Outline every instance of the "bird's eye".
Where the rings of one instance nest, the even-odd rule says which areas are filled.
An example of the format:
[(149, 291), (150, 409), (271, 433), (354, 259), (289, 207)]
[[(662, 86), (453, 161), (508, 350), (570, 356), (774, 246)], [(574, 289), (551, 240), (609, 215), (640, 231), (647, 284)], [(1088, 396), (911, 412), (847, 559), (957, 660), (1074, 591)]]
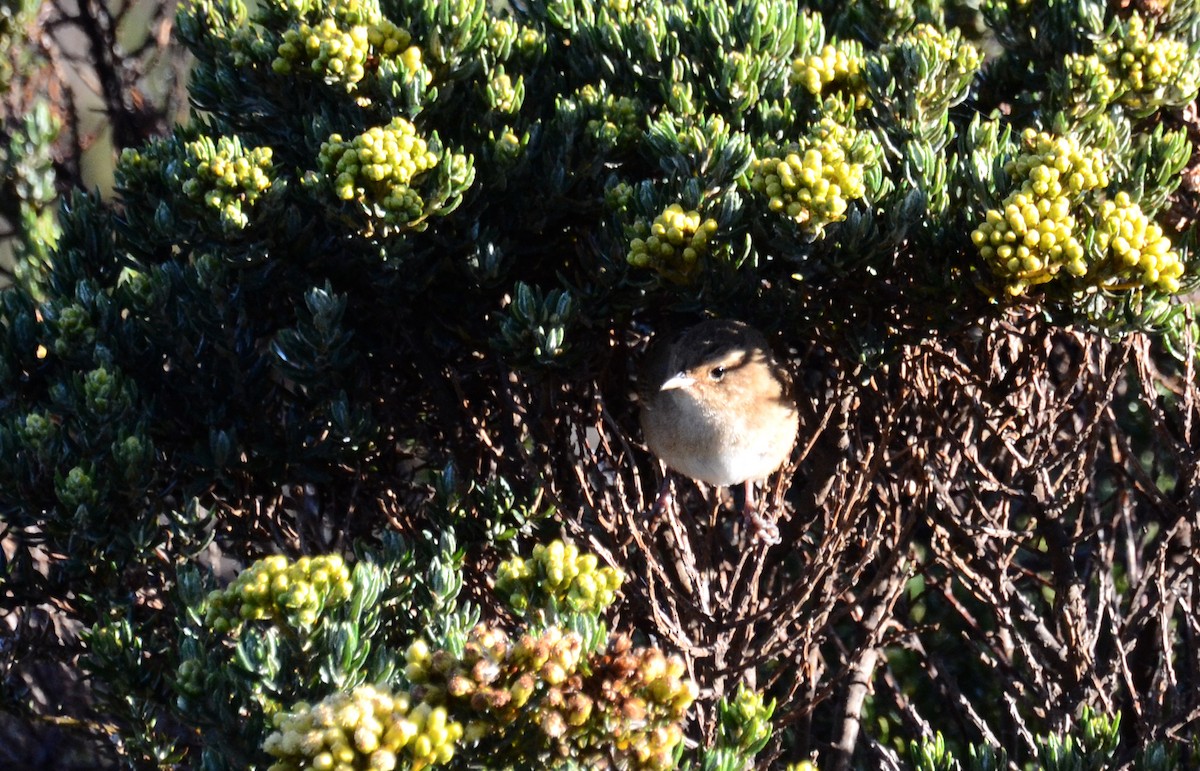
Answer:
[(724, 366), (719, 366), (714, 368), (710, 372), (710, 376), (712, 380), (716, 381), (720, 381), (724, 376), (726, 371)]

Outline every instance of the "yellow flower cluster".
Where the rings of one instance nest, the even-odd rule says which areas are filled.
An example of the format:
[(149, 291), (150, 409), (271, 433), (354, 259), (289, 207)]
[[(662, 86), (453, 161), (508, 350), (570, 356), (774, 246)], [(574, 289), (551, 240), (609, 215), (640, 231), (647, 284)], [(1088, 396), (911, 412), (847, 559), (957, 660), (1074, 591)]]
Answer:
[(1193, 98), (1200, 83), (1200, 65), (1189, 51), (1189, 47), (1184, 41), (1170, 37), (1155, 37), (1155, 25), (1144, 20), (1136, 11), (1127, 21), (1118, 28), (1116, 38), (1108, 40), (1098, 46), (1097, 54), (1121, 93), (1118, 101), (1135, 109), (1153, 108), (1163, 104), (1177, 104)]
[(316, 623), (323, 609), (347, 599), (351, 593), (350, 571), (339, 555), (304, 557), (292, 562), (279, 554), (258, 560), (241, 573), (227, 589), (210, 592), (207, 599), (208, 608), (205, 623), (216, 632), (221, 633), (231, 630), (243, 621), (270, 618), (284, 621), (294, 627), (310, 626)]
[(682, 738), (682, 719), (699, 693), (696, 684), (686, 677), (686, 664), (677, 656), (667, 656), (655, 648), (634, 648), (628, 635), (616, 635), (610, 639), (607, 650), (590, 661), (592, 682), (598, 684), (596, 691), (603, 695), (599, 710), (610, 717), (605, 724), (611, 728), (610, 740), (618, 750), (629, 754), (635, 768), (658, 770), (675, 768), (674, 753)]
[(341, 200), (356, 201), (370, 207), (380, 206), (385, 221), (392, 224), (403, 224), (411, 221), (421, 214), (425, 202), (411, 186), (414, 178), (438, 165), (439, 157), (429, 150), (426, 141), (417, 135), (415, 126), (406, 119), (398, 117), (385, 126), (374, 127), (346, 142), (340, 134), (334, 134), (320, 147), (319, 166), (332, 182), (334, 194)]
[(219, 214), (223, 226), (229, 230), (245, 228), (249, 220), (242, 206), (252, 206), (271, 187), (272, 181), (269, 175), (272, 161), (272, 149), (268, 147), (257, 147), (246, 150), (237, 138), (220, 137), (215, 145), (207, 138), (187, 143), (184, 147), (185, 154), (184, 168), (188, 169), (189, 177), (183, 182), (182, 190), (191, 200), (200, 201)]
[(462, 725), (450, 720), (445, 709), (422, 702), (413, 705), (410, 695), (370, 686), (361, 686), (348, 693), (336, 693), (313, 705), (301, 702), (288, 711), (274, 715), (275, 730), (264, 742), (263, 749), (278, 760), (267, 771), (337, 771), (357, 769), (388, 771), (401, 767), (414, 771), (449, 762), (463, 733)]
[(1087, 285), (1115, 290), (1142, 286), (1168, 293), (1178, 292), (1185, 267), (1159, 225), (1152, 223), (1126, 192), (1118, 192), (1112, 199), (1098, 200), (1110, 180), (1103, 156), (1097, 149), (1085, 150), (1074, 138), (1056, 137), (1029, 129), (1022, 135), (1025, 152), (1005, 166), (1007, 171), (1021, 186), (1005, 199), (1002, 210), (988, 210), (985, 221), (971, 235), (980, 253), (1013, 296), (1023, 294), (1029, 287), (1051, 281), (1062, 269), (1075, 278), (1086, 278)]
[(414, 642), (406, 654), (406, 676), (416, 685), (412, 693), (431, 703), (447, 703), (455, 715), (471, 714), (465, 733), (467, 740), (476, 740), (499, 730), (507, 736), (519, 736), (523, 729), (533, 729), (541, 739), (537, 747), (583, 762), (604, 757), (610, 760), (613, 748), (620, 754), (623, 766), (639, 769), (672, 769), (674, 748), (682, 741), (681, 720), (698, 693), (694, 683), (686, 679), (684, 662), (654, 649), (634, 649), (628, 636), (615, 636), (604, 652), (585, 659), (581, 635), (551, 627), (538, 635), (526, 634), (514, 642), (503, 631), (481, 624), (470, 631), (461, 658), (443, 650), (432, 652), (423, 641)]
[(1101, 205), (1096, 233), (1096, 242), (1103, 257), (1104, 272), (1110, 275), (1109, 283), (1119, 285), (1131, 282), (1158, 289), (1167, 293), (1179, 292), (1180, 286), (1179, 280), (1184, 272), (1184, 265), (1159, 225), (1150, 222), (1139, 206), (1131, 200), (1126, 192), (1118, 192), (1113, 200), (1105, 200)]
[(1109, 183), (1103, 156), (1098, 150), (1082, 148), (1074, 137), (1057, 137), (1027, 128), (1022, 138), (1025, 151), (1004, 168), (1014, 181), (1020, 181), (1020, 187), (1005, 199), (1002, 210), (988, 210), (985, 221), (972, 234), (972, 241), (995, 274), (1003, 280), (1010, 295), (1020, 295), (1031, 286), (1050, 281), (1064, 268), (1077, 278), (1089, 272), (1084, 249), (1078, 237), (1075, 208), (1084, 193), (1102, 188)]
[(551, 627), (538, 636), (525, 634), (514, 644), (502, 630), (481, 623), (470, 631), (461, 658), (442, 650), (431, 653), (423, 640), (416, 640), (406, 652), (405, 676), (417, 686), (413, 691), (431, 702), (447, 701), (466, 708), (475, 718), (468, 724), (467, 737), (477, 739), (498, 728), (511, 725), (523, 716), (531, 717), (544, 729), (562, 720), (578, 727), (590, 715), (591, 703), (575, 702), (576, 711), (566, 716), (548, 717), (546, 712), (527, 715), (523, 710), (534, 696), (559, 688), (571, 678), (576, 678), (583, 653), (583, 641), (579, 634)]
[(861, 43), (847, 40), (823, 46), (820, 53), (793, 58), (789, 79), (793, 85), (800, 85), (815, 96), (820, 96), (830, 85), (850, 91), (855, 97), (855, 107), (862, 108), (867, 102), (866, 87), (862, 75), (865, 59)]
[(703, 219), (697, 210), (686, 211), (678, 203), (669, 205), (647, 228), (644, 220), (635, 225), (636, 236), (631, 241), (627, 260), (630, 265), (641, 268), (651, 268), (670, 281), (683, 284), (691, 281), (699, 265), (700, 258), (708, 252), (710, 239), (718, 228), (718, 223), (712, 218)]
[(367, 75), (371, 63), (385, 58), (398, 60), (409, 75), (418, 74), (427, 82), (429, 77), (423, 66), (421, 48), (411, 44), (411, 35), (387, 19), (374, 15), (365, 23), (349, 24), (343, 19), (325, 18), (314, 26), (302, 22), (284, 31), (272, 68), (277, 74), (286, 75), (299, 71), (307, 71), (330, 85), (340, 84), (349, 92), (354, 92)]
[(581, 554), (575, 545), (556, 540), (548, 545), (536, 545), (529, 560), (516, 557), (500, 564), (497, 570), (495, 586), (498, 594), (507, 599), (510, 606), (519, 613), (531, 606), (535, 609), (543, 609), (551, 606), (581, 613), (600, 613), (611, 604), (625, 577), (619, 569), (598, 566), (598, 558), (592, 554)]
[(857, 134), (855, 130), (825, 118), (798, 144), (789, 146), (782, 157), (772, 156), (756, 159), (751, 164), (750, 188), (767, 197), (770, 210), (779, 212), (815, 233), (820, 233), (827, 224), (843, 220), (850, 201), (863, 198), (865, 194), (864, 164), (855, 162), (849, 153)]

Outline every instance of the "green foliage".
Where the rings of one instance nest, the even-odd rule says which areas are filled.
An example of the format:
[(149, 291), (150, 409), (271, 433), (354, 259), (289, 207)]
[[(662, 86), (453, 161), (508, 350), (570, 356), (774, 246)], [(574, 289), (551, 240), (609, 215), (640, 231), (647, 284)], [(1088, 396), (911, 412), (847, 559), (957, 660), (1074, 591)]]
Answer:
[(705, 771), (737, 771), (754, 767), (754, 757), (766, 746), (772, 734), (771, 718), (775, 710), (775, 702), (764, 703), (763, 695), (739, 683), (733, 700), (722, 698), (718, 703), (718, 728), (716, 740), (704, 753), (699, 767)]
[(577, 311), (573, 297), (568, 290), (556, 289), (544, 293), (519, 281), (515, 287), (515, 296), (500, 324), (500, 336), (505, 347), (512, 351), (514, 364), (535, 371), (554, 364), (562, 364), (570, 360), (567, 331), (577, 320)]
[[(17, 237), (13, 242), (17, 276), (33, 285), (39, 273), (47, 269), (59, 232), (56, 208), (57, 194), (53, 164), (52, 147), (59, 135), (62, 126), (46, 100), (38, 100), (30, 111), (19, 118), (5, 119), (0, 127), (0, 212), (16, 230)], [(28, 23), (23, 14), (28, 14), (36, 4), (12, 17), (6, 12), (11, 10), (6, 4), (0, 8), (0, 43), (8, 41), (3, 50), (22, 51), (9, 26)], [(7, 55), (0, 58), (0, 94), (8, 89), (5, 68), (11, 64)]]
[(964, 767), (969, 771), (1000, 771), (1009, 767), (1008, 754), (1003, 748), (997, 748), (986, 745), (971, 745), (968, 749), (967, 761)]
[[(179, 577), (179, 599), (187, 617), (181, 620), (179, 667), (173, 678), (176, 717), (204, 733), (203, 765), (208, 768), (233, 768), (264, 762), (264, 753), (277, 759), (276, 768), (321, 768), (333, 763), (392, 765), (400, 758), (417, 767), (446, 764), (455, 754), (488, 759), (489, 768), (518, 767), (568, 755), (582, 762), (615, 741), (635, 768), (668, 768), (674, 766), (682, 740), (681, 720), (696, 696), (695, 685), (684, 677), (684, 662), (652, 648), (635, 648), (625, 635), (586, 644), (580, 633), (544, 623), (511, 639), (500, 627), (472, 623), (473, 611), (454, 607), (461, 586), (461, 567), (445, 542), (422, 570), (413, 555), (422, 548), (392, 537), (383, 552), (348, 569), (338, 558), (266, 558), (245, 569), (227, 588), (204, 593), (202, 576), (191, 570)], [(89, 638), (92, 670), (114, 676), (123, 667), (133, 667), (144, 651), (128, 622), (93, 630)], [(728, 715), (729, 731), (762, 731), (764, 715)], [(143, 753), (181, 757), (163, 735), (163, 746)], [(408, 642), (400, 681), (401, 641)], [(578, 562), (592, 564), (593, 555), (578, 555)], [(140, 737), (154, 734), (148, 725)]]
[[(1085, 707), (1073, 732), (1042, 737), (1038, 743), (1037, 767), (1049, 771), (1081, 771), (1111, 768), (1112, 759), (1119, 744), (1120, 714), (1108, 717)], [(965, 753), (957, 755), (939, 731), (935, 738), (909, 742), (908, 759), (913, 771), (953, 771), (960, 768), (969, 771), (997, 771), (1009, 767), (1007, 751), (984, 744), (967, 746)], [(1163, 763), (1166, 756), (1163, 747), (1147, 751), (1145, 763)]]
[(1108, 768), (1119, 743), (1120, 714), (1109, 716), (1098, 714), (1086, 706), (1081, 712), (1076, 735), (1049, 736), (1042, 742), (1039, 757), (1042, 767), (1050, 771), (1088, 771)]
[(914, 771), (952, 771), (960, 766), (947, 748), (943, 737), (940, 732), (932, 739), (925, 739), (921, 741), (912, 741), (909, 746), (909, 759)]

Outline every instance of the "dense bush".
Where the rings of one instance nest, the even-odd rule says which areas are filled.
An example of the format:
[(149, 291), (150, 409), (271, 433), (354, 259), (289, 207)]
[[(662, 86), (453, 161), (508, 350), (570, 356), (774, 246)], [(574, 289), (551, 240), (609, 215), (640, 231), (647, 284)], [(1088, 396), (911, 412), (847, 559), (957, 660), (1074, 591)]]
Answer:
[[(1188, 762), (1198, 697), (1193, 531), (1200, 513), (1194, 325), (1186, 293), (1195, 288), (1193, 171), (1200, 15), (1194, 4), (990, 0), (984, 4), (754, 0), (561, 0), (496, 7), (484, 0), (191, 0), (180, 7), (177, 32), (193, 54), (191, 121), (120, 156), (115, 204), (76, 194), (65, 205), (51, 265), (0, 294), (0, 515), (4, 519), (5, 707), (23, 709), (46, 661), (82, 678), (93, 704), (75, 710), (111, 737), (120, 763), (211, 768), (602, 767), (727, 769), (815, 761), (823, 768), (1090, 767), (1127, 762), (1154, 769)], [(632, 383), (647, 337), (710, 316), (742, 318), (767, 332), (797, 378), (802, 419), (796, 452), (765, 498), (783, 543), (756, 544), (723, 494), (677, 480), (677, 508), (650, 518), (658, 470), (639, 442)]]

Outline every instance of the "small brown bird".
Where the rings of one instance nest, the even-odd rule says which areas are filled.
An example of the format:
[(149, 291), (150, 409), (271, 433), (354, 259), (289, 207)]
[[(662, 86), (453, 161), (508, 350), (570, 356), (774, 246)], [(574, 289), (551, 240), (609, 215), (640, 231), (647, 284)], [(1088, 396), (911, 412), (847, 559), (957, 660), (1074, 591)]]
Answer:
[[(639, 384), (642, 430), (650, 451), (672, 469), (693, 479), (720, 486), (745, 484), (744, 515), (759, 539), (778, 543), (778, 527), (759, 516), (753, 495), (753, 482), (767, 478), (787, 460), (798, 434), (798, 414), (787, 370), (776, 361), (763, 335), (744, 323), (731, 320), (708, 320), (687, 329), (669, 344), (656, 339), (648, 353)], [(656, 509), (665, 502), (665, 484)]]

